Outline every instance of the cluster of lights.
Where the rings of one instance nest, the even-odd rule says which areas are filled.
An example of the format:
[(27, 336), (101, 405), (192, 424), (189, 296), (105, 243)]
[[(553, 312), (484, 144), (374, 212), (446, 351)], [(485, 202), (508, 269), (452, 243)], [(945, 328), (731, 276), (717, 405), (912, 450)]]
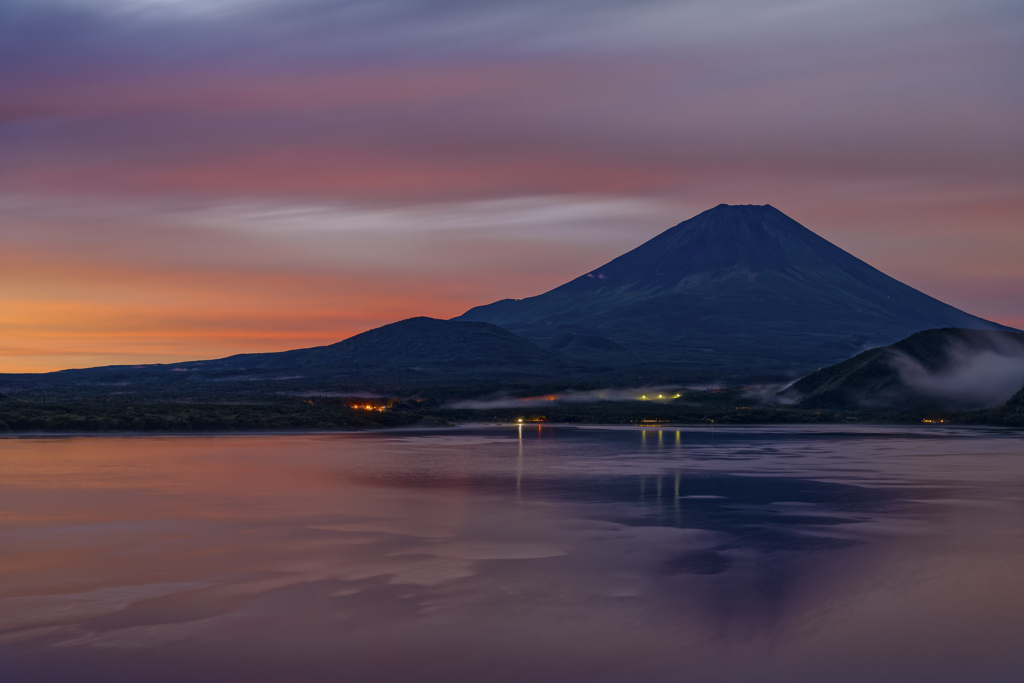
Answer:
[[(380, 403), (370, 403), (362, 404), (348, 400), (341, 400), (340, 405), (352, 410), (360, 410), (384, 412), (400, 402), (397, 399), (389, 398)], [(324, 399), (316, 402), (312, 399), (305, 399), (303, 402), (310, 405), (324, 404), (329, 405), (338, 405), (329, 399)]]
[[(659, 393), (659, 395), (657, 395), (657, 399), (664, 399), (667, 397)], [(639, 398), (642, 400), (651, 400), (645, 395), (643, 395)], [(672, 397), (670, 397), (675, 399), (680, 398), (681, 394), (676, 394)]]

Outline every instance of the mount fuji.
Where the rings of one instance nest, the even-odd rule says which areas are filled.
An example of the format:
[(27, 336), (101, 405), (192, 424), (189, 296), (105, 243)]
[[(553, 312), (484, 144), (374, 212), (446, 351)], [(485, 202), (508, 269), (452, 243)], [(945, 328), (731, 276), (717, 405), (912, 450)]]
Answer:
[(637, 378), (690, 380), (796, 376), (844, 359), (870, 347), (887, 345), (922, 330), (937, 328), (1010, 329), (959, 310), (894, 279), (834, 245), (770, 205), (719, 205), (679, 224), (620, 257), (544, 294), (519, 300), (507, 299), (472, 309), (453, 320), (487, 322), (499, 325), (571, 360), (623, 369)]

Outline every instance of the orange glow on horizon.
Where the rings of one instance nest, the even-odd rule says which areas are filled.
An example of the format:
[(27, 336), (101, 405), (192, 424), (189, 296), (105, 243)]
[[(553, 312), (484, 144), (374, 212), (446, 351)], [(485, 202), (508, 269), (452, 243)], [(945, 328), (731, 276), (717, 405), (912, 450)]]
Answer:
[(537, 295), (594, 269), (679, 222), (720, 203), (773, 205), (841, 248), (911, 287), (977, 316), (1024, 328), (1024, 213), (1018, 23), (994, 0), (951, 10), (942, 3), (915, 2), (900, 12), (878, 12), (862, 3), (814, 3), (814, 11), (780, 12), (774, 3), (751, 3), (741, 18), (723, 3), (577, 3), (509, 9), (493, 3), (447, 3), (428, 12), (410, 12), (404, 3), (373, 3), (373, 11), (339, 12), (328, 3), (177, 2), (22, 2), (4, 39), (0, 94), (0, 372), (192, 360), (323, 345), (411, 316), (451, 317), (496, 300)]

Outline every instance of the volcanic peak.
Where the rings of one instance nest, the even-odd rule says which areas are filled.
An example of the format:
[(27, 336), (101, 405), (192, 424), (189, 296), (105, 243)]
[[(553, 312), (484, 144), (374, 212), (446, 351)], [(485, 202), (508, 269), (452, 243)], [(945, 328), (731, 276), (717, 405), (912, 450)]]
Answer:
[[(558, 351), (580, 362), (630, 364), (646, 375), (652, 364), (660, 374), (673, 364), (682, 378), (748, 376), (755, 372), (802, 373), (840, 360), (868, 347), (889, 344), (920, 330), (945, 327), (996, 329), (1003, 327), (951, 307), (888, 276), (821, 237), (772, 206), (721, 204), (669, 229), (627, 253), (544, 294), (519, 300), (508, 299), (472, 309), (455, 320), (491, 322), (552, 349), (568, 333), (576, 338), (603, 339), (607, 348), (578, 344)], [(628, 354), (610, 349), (612, 343), (629, 350)]]
[(839, 268), (860, 280), (874, 269), (812, 232), (771, 205), (720, 205), (667, 230), (635, 249), (553, 291), (558, 292), (581, 292), (597, 289), (622, 288), (649, 293), (682, 289), (719, 279), (737, 277), (755, 279), (762, 273), (785, 273), (800, 278), (802, 273), (828, 267)]

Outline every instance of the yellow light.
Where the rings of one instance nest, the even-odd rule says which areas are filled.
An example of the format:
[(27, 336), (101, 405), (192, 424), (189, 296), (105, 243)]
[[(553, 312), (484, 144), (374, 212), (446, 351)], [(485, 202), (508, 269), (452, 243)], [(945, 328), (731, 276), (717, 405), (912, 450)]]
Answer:
[(660, 393), (658, 396), (659, 399), (663, 398), (663, 397)]
[(522, 423), (524, 419), (520, 418), (518, 420), (519, 423)]

